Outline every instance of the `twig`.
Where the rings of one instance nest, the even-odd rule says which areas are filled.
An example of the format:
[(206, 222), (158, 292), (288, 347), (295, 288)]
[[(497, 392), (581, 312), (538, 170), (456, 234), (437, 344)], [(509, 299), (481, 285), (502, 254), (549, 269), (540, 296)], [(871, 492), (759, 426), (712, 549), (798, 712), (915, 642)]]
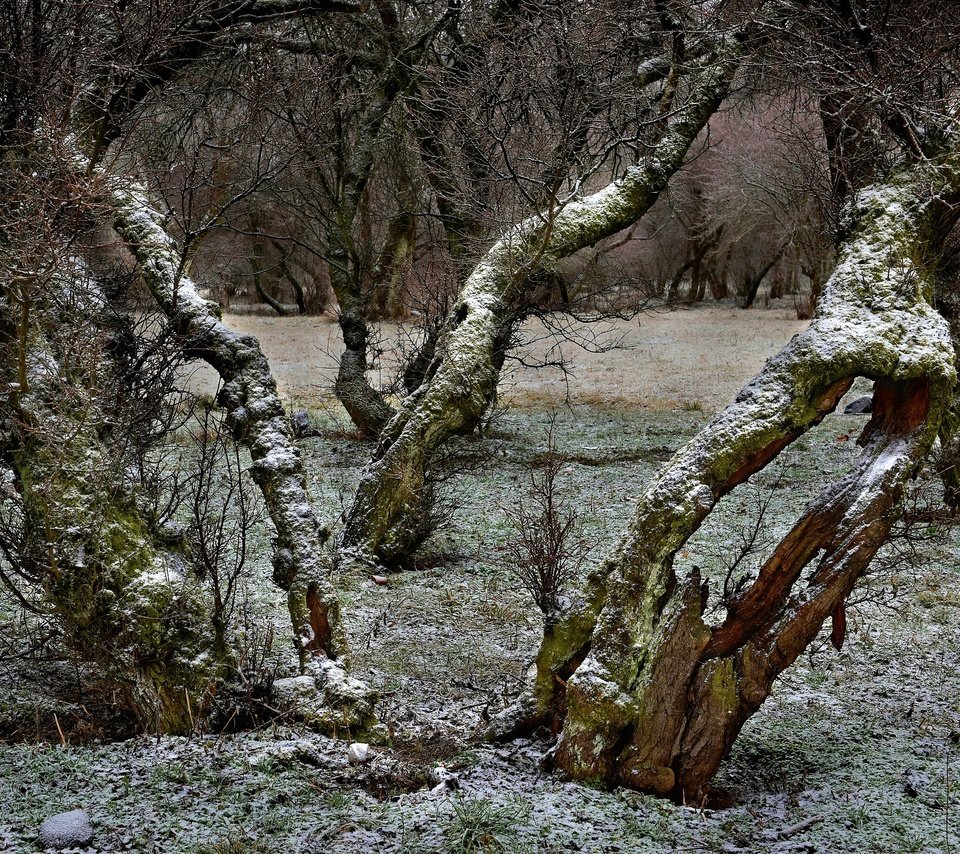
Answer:
[(56, 727), (60, 737), (62, 746), (65, 748), (68, 746), (67, 740), (62, 729), (56, 713), (53, 714), (54, 718)]
[(196, 731), (196, 726), (193, 715), (191, 702), (190, 695), (188, 690), (185, 685), (184, 690), (186, 699), (188, 712), (191, 724), (191, 731), (194, 732)]

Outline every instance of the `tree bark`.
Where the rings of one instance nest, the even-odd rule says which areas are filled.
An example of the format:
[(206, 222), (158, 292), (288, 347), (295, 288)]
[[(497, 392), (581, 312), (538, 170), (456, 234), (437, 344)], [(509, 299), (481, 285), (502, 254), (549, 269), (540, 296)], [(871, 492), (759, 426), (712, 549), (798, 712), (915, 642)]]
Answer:
[(691, 72), (690, 91), (684, 104), (677, 106), (659, 141), (655, 154), (597, 193), (525, 219), (497, 241), (471, 273), (448, 318), (438, 346), (438, 354), (427, 371), (427, 379), (386, 426), (370, 463), (364, 474), (346, 520), (342, 546), (366, 559), (373, 557), (388, 564), (398, 564), (414, 550), (428, 532), (432, 491), (429, 477), (440, 447), (451, 437), (474, 429), (493, 399), (510, 332), (518, 317), (519, 298), (530, 276), (582, 248), (629, 226), (649, 209), (683, 162), (689, 147), (728, 92), (742, 52), (742, 40), (732, 37), (718, 56), (708, 57), (697, 73)]
[(286, 316), (287, 312), (283, 305), (276, 299), (268, 293), (263, 283), (263, 268), (264, 244), (262, 235), (258, 235), (254, 237), (250, 261), (255, 290), (260, 300), (268, 305), (281, 317)]
[(349, 253), (345, 250), (332, 249), (330, 266), (331, 284), (338, 301), (338, 319), (344, 346), (335, 383), (335, 394), (354, 424), (367, 438), (376, 438), (395, 413), (380, 391), (373, 387), (367, 378), (370, 331), (367, 320), (368, 307), (358, 273), (358, 265), (349, 259)]
[[(769, 694), (775, 678), (791, 664), (832, 614), (835, 643), (842, 642), (844, 601), (891, 529), (905, 484), (925, 459), (951, 402), (955, 373), (949, 326), (931, 307), (938, 245), (957, 215), (951, 208), (960, 193), (960, 155), (936, 162), (924, 162), (856, 195), (845, 215), (847, 233), (811, 326), (787, 345), (720, 415), (666, 465), (641, 498), (632, 524), (612, 553), (591, 575), (582, 599), (544, 633), (533, 690), (493, 725), (494, 736), (547, 723), (561, 733), (553, 756), (557, 767), (574, 778), (621, 784), (677, 798), (699, 799), (742, 726)], [(702, 619), (707, 591), (696, 574), (678, 581), (672, 559), (722, 497), (773, 459), (781, 450), (830, 412), (857, 375), (875, 379), (874, 412), (859, 441), (865, 449), (848, 475), (819, 495), (773, 552), (750, 587), (729, 604), (723, 625), (710, 629)], [(816, 558), (816, 565), (805, 581), (798, 584), (803, 569)]]
[(761, 284), (766, 276), (776, 263), (779, 261), (786, 249), (787, 245), (786, 243), (779, 248), (763, 267), (762, 267), (746, 277), (741, 286), (740, 291), (742, 298), (741, 308), (746, 309), (751, 308), (755, 301)]
[(275, 529), (274, 580), (286, 593), (297, 648), (303, 661), (305, 652), (302, 634), (310, 624), (306, 596), (308, 585), (316, 585), (316, 597), (329, 630), (328, 638), (310, 638), (331, 658), (340, 658), (348, 652), (339, 616), (339, 604), (329, 579), (329, 568), (322, 549), (327, 533), (316, 518), (309, 499), (301, 456), (291, 437), (289, 423), (267, 360), (254, 336), (236, 334), (221, 322), (217, 305), (200, 297), (193, 281), (181, 274), (179, 252), (143, 188), (128, 179), (103, 177), (104, 188), (114, 227), (136, 258), (141, 275), (157, 302), (183, 339), (188, 352), (210, 364), (224, 381), (219, 396), (236, 437), (249, 449), (252, 460), (251, 473), (262, 492)]
[(411, 192), (409, 199), (404, 199), (406, 209), (390, 219), (382, 248), (371, 275), (370, 290), (373, 295), (372, 313), (375, 319), (401, 320), (404, 315), (404, 307), (401, 295), (411, 271), (416, 248), (417, 232), (417, 221), (412, 211), (416, 206)]
[[(76, 361), (76, 352), (65, 352), (44, 327), (51, 311), (62, 313), (69, 306), (70, 320), (83, 325), (87, 335), (95, 338), (104, 300), (92, 281), (70, 278), (58, 271), (45, 277), (36, 317), (23, 344), (29, 349), (25, 370), (7, 369), (20, 375), (10, 409), (15, 415), (3, 427), (7, 442), (16, 437), (4, 456), (14, 471), (22, 510), (24, 553), (28, 573), (42, 581), (45, 600), (54, 608), (68, 646), (86, 661), (94, 662), (118, 688), (144, 732), (188, 734), (203, 711), (209, 690), (222, 678), (226, 658), (218, 654), (212, 636), (211, 616), (202, 586), (190, 568), (189, 554), (159, 541), (138, 506), (133, 485), (123, 481), (123, 466), (105, 436), (111, 417), (101, 398), (104, 367), (64, 368), (63, 359)], [(89, 360), (103, 359), (95, 344), (83, 355)]]

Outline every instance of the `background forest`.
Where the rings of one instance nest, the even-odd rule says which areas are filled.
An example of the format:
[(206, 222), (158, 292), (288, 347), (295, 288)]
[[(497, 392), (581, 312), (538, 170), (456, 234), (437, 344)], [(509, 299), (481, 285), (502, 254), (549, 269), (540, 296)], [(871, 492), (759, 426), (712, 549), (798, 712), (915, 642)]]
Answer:
[(960, 11), (935, 0), (696, 0), (466, 3), (321, 0), (11, 0), (0, 7), (0, 801), (0, 849), (124, 851), (951, 851), (960, 714), (953, 615), (959, 597), (953, 522), (959, 499), (956, 382), (960, 132), (956, 81)]

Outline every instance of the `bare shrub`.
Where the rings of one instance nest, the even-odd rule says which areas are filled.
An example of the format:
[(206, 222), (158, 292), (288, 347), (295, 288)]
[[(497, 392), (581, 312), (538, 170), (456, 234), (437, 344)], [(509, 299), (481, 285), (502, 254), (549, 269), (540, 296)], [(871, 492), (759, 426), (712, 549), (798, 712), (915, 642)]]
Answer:
[(556, 449), (553, 419), (547, 431), (547, 449), (530, 469), (528, 490), (517, 498), (516, 504), (501, 507), (514, 532), (502, 547), (504, 563), (517, 574), (522, 585), (548, 620), (558, 611), (563, 592), (570, 584), (589, 550), (582, 536), (579, 516), (575, 508), (565, 505), (560, 493), (558, 479), (565, 462)]
[(284, 648), (281, 643), (279, 650), (275, 645), (275, 628), (252, 611), (247, 602), (240, 602), (232, 625), (236, 663), (230, 679), (225, 682), (211, 704), (209, 724), (222, 732), (231, 732), (260, 727), (278, 718), (278, 710), (274, 693), (274, 683), (283, 666)]
[(188, 467), (185, 489), (189, 513), (188, 540), (195, 570), (208, 586), (212, 601), (211, 618), (215, 635), (215, 645), (222, 656), (226, 657), (230, 648), (228, 640), (238, 589), (247, 561), (247, 539), (249, 530), (262, 519), (262, 508), (242, 467), (239, 446), (227, 435), (223, 417), (208, 406), (200, 406), (195, 427), (191, 432), (195, 447), (192, 465)]

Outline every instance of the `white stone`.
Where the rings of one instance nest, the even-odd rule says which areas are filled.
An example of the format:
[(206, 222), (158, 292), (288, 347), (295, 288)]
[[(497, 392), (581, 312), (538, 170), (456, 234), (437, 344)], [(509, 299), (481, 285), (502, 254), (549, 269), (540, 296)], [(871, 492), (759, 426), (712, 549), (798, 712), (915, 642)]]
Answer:
[(368, 743), (357, 743), (350, 744), (348, 751), (348, 760), (351, 765), (356, 765), (366, 763), (371, 757)]

